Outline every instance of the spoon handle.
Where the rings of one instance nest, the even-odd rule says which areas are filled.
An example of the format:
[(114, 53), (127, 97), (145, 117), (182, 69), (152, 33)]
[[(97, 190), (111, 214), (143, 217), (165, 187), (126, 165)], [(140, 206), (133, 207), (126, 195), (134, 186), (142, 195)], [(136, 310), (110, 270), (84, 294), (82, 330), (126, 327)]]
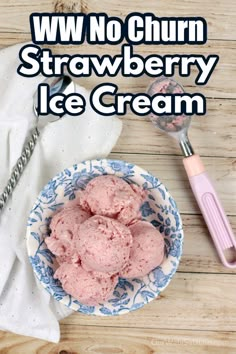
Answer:
[(34, 128), (34, 129), (28, 142), (25, 146), (20, 157), (19, 158), (15, 166), (12, 171), (11, 175), (3, 192), (0, 196), (0, 211), (3, 211), (2, 210), (13, 191), (23, 172), (26, 166), (30, 159), (36, 145), (38, 138), (40, 134), (38, 128)]

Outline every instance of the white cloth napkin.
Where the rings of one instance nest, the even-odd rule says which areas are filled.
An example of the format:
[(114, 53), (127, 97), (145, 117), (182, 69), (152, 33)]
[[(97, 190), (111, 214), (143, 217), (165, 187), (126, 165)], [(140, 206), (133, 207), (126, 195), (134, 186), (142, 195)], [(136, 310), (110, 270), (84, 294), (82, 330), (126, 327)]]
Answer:
[[(91, 108), (87, 99), (87, 110), (82, 116), (74, 117), (66, 116), (59, 121), (49, 124), (44, 130), (27, 167), (6, 207), (0, 216), (0, 329), (14, 332), (20, 334), (32, 336), (51, 341), (58, 342), (60, 338), (60, 332), (58, 320), (68, 315), (70, 311), (63, 305), (56, 301), (37, 283), (27, 256), (25, 239), (27, 218), (30, 210), (38, 194), (47, 181), (63, 169), (83, 160), (107, 156), (115, 144), (120, 134), (122, 127), (121, 121), (116, 117), (105, 117), (97, 115)], [(35, 118), (32, 109), (32, 97), (39, 83), (43, 81), (43, 77), (29, 78), (20, 77), (16, 72), (19, 63), (18, 54), (22, 44), (0, 50), (0, 193), (2, 192), (9, 177), (13, 167), (21, 153), (23, 145), (30, 129), (34, 126)], [(84, 88), (77, 86), (77, 92), (81, 93), (88, 98), (89, 93)]]

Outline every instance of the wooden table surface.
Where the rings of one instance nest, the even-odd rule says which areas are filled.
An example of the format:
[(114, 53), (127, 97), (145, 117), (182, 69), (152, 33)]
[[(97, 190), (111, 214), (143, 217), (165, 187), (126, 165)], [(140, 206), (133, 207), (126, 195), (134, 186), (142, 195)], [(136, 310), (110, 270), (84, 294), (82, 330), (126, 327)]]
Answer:
[[(222, 267), (190, 189), (182, 164), (181, 152), (176, 143), (166, 136), (153, 128), (148, 120), (129, 113), (122, 119), (124, 126), (122, 134), (110, 157), (133, 162), (150, 171), (164, 182), (177, 202), (182, 215), (185, 234), (184, 251), (178, 271), (169, 286), (158, 299), (136, 312), (112, 318), (91, 317), (76, 313), (61, 321), (61, 342), (56, 344), (0, 331), (0, 353), (22, 354), (41, 353), (76, 353), (83, 354), (87, 353), (168, 354), (201, 354), (206, 353), (223, 354), (236, 353), (236, 272)], [(203, 87), (195, 87), (196, 70), (189, 78), (180, 79), (188, 92), (200, 92), (207, 96), (208, 111), (205, 117), (193, 117), (190, 135), (191, 141), (196, 150), (202, 157), (207, 169), (215, 184), (234, 230), (236, 230), (236, 47), (236, 0), (148, 0), (144, 1), (134, 0), (73, 0), (62, 0), (55, 3), (51, 0), (0, 0), (0, 48), (30, 39), (28, 17), (31, 12), (60, 11), (106, 12), (123, 17), (132, 11), (153, 12), (159, 16), (204, 16), (208, 23), (209, 41), (203, 46), (136, 46), (135, 52), (145, 55), (156, 53), (162, 55), (192, 53), (207, 55), (212, 53), (220, 55), (220, 60), (207, 85)], [(121, 92), (144, 92), (150, 79), (146, 77), (126, 79), (119, 76), (111, 80), (119, 86)], [(83, 45), (71, 47), (54, 49), (61, 52), (68, 50), (72, 53), (93, 53), (94, 48)], [(119, 52), (119, 46), (96, 46), (97, 54), (114, 54)], [(79, 82), (90, 89), (106, 79), (90, 77)]]

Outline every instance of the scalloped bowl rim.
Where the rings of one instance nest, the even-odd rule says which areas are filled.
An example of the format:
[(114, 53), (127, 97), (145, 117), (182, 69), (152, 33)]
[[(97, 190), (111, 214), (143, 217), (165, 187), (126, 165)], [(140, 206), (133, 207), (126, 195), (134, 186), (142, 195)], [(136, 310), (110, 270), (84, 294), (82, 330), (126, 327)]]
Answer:
[[(150, 173), (137, 165), (122, 160), (102, 159), (95, 159), (93, 160), (87, 160), (65, 169), (50, 180), (41, 191), (30, 213), (28, 220), (26, 244), (27, 244), (27, 251), (34, 273), (42, 286), (57, 300), (73, 310), (87, 314), (90, 314), (103, 316), (120, 315), (137, 309), (157, 298), (162, 291), (167, 287), (176, 271), (182, 254), (184, 233), (183, 234), (182, 221), (176, 203), (162, 182)], [(48, 186), (64, 176), (69, 175), (73, 170), (74, 174), (79, 173), (87, 167), (85, 166), (95, 166), (98, 164), (107, 171), (111, 169), (110, 173), (105, 172), (105, 174), (114, 174), (127, 180), (119, 169), (121, 165), (126, 169), (131, 171), (135, 170), (135, 174), (129, 180), (140, 185), (137, 181), (137, 175), (142, 176), (150, 176), (150, 181), (152, 177), (154, 181), (158, 181), (158, 188), (163, 192), (159, 192), (161, 200), (165, 194), (167, 196), (170, 204), (170, 200), (175, 204), (168, 207), (170, 211), (172, 206), (175, 213), (175, 218), (178, 218), (179, 225), (178, 228), (178, 249), (177, 256), (174, 255), (169, 263), (167, 257), (161, 265), (151, 272), (145, 277), (141, 279), (127, 279), (126, 284), (124, 279), (120, 279), (121, 287), (120, 291), (124, 288), (128, 293), (131, 292), (135, 281), (141, 281), (138, 286), (143, 286), (144, 283), (146, 288), (146, 278), (148, 277), (150, 282), (149, 285), (155, 283), (154, 278), (150, 278), (154, 271), (161, 274), (157, 275), (163, 282), (162, 286), (156, 285), (156, 290), (150, 289), (141, 291), (141, 296), (146, 291), (147, 296), (144, 295), (143, 302), (135, 303), (134, 301), (132, 307), (123, 306), (127, 301), (126, 299), (121, 306), (115, 304), (119, 302), (108, 305), (110, 306), (114, 306), (114, 310), (107, 308), (108, 301), (104, 304), (100, 304), (97, 306), (87, 306), (80, 303), (71, 296), (66, 294), (60, 298), (56, 297), (57, 293), (51, 289), (47, 282), (42, 281), (42, 274), (32, 260), (35, 251), (31, 250), (36, 248), (31, 246), (34, 241), (32, 235), (32, 224), (30, 224), (30, 220), (32, 220), (32, 214), (34, 215), (36, 208), (42, 203), (41, 198)], [(172, 268), (169, 274), (165, 274), (165, 271), (172, 262)], [(156, 188), (149, 193), (152, 197), (155, 190), (156, 194), (157, 192)], [(115, 306), (120, 306), (117, 310)], [(171, 224), (167, 226), (170, 229)], [(81, 181), (79, 177), (77, 181)], [(149, 183), (146, 180), (144, 183)], [(159, 216), (161, 219), (161, 212)], [(117, 301), (115, 297), (114, 302)], [(143, 218), (147, 220), (149, 218)], [(134, 296), (137, 296), (137, 292)]]

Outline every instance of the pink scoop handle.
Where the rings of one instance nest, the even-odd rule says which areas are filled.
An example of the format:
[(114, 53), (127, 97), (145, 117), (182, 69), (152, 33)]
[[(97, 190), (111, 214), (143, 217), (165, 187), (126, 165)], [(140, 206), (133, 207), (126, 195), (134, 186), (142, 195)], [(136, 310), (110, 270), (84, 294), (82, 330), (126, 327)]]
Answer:
[[(220, 202), (216, 192), (210, 180), (198, 155), (194, 155), (183, 160), (184, 165), (189, 178), (190, 184), (208, 228), (222, 263), (229, 268), (236, 268), (236, 242), (234, 234), (224, 210)], [(228, 261), (225, 255), (225, 250), (229, 249), (233, 248), (235, 252), (235, 261), (231, 262)]]

